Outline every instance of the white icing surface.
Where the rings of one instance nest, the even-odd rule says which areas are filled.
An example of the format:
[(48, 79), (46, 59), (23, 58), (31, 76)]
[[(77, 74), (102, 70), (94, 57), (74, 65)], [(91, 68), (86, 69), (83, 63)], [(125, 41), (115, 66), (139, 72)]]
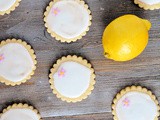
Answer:
[(16, 1), (17, 0), (0, 0), (0, 11), (5, 11), (12, 7)]
[[(53, 76), (54, 80), (54, 84), (57, 91), (62, 95), (66, 97), (72, 98), (76, 98), (82, 95), (88, 88), (90, 83), (91, 75), (91, 70), (85, 66), (82, 65), (76, 62), (68, 61), (69, 62), (65, 62), (61, 64), (57, 72)], [(59, 77), (59, 71), (61, 71), (63, 67), (64, 71), (65, 69), (65, 72), (64, 76)]]
[[(47, 17), (47, 22), (51, 30), (60, 36), (64, 38), (69, 39), (77, 37), (83, 33), (87, 28), (89, 24), (89, 15), (87, 10), (88, 9), (84, 8), (85, 7), (74, 0), (61, 0), (53, 5), (51, 11), (50, 11), (48, 16)], [(56, 11), (59, 11), (56, 16), (53, 12), (56, 8)]]
[(160, 3), (160, 0), (138, 0), (149, 5), (152, 5)]
[(3, 114), (2, 115), (0, 120), (39, 120), (39, 116), (32, 110), (28, 109), (19, 108), (15, 109), (11, 109), (6, 112)]
[[(143, 93), (137, 92), (130, 92), (126, 94), (118, 101), (116, 108), (116, 112), (118, 117), (118, 120), (154, 120), (156, 116), (157, 112), (157, 107), (155, 103), (151, 98), (149, 95)], [(127, 100), (125, 99), (129, 100), (129, 104), (128, 105), (124, 105), (124, 100)]]
[(28, 51), (25, 47), (20, 44), (16, 43), (10, 43), (5, 45), (0, 48), (0, 55), (2, 55), (3, 53), (4, 60), (0, 61), (0, 76), (1, 76), (6, 79), (13, 82), (18, 82), (24, 79), (31, 73), (34, 66), (33, 60), (32, 59)]

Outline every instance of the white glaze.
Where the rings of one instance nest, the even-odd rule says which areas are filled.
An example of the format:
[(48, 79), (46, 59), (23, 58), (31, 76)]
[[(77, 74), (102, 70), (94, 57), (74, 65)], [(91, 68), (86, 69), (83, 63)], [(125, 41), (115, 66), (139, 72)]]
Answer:
[[(48, 16), (47, 17), (47, 23), (51, 30), (60, 36), (67, 39), (71, 39), (77, 37), (82, 34), (86, 30), (89, 25), (89, 14), (86, 8), (83, 8), (85, 7), (74, 0), (61, 0), (53, 5), (51, 11), (50, 11)], [(59, 12), (58, 11), (57, 15), (53, 14), (53, 9), (57, 8)]]
[(160, 0), (138, 0), (146, 4), (151, 5), (152, 5), (160, 3)]
[(38, 115), (32, 110), (25, 108), (26, 109), (21, 108), (17, 108), (15, 109), (11, 109), (6, 112), (3, 114), (2, 115), (0, 120), (39, 120), (40, 119)]
[(0, 11), (5, 11), (9, 9), (10, 8), (15, 4), (16, 0), (0, 0)]
[(24, 79), (31, 73), (34, 66), (33, 60), (32, 59), (27, 49), (22, 45), (18, 43), (8, 43), (0, 48), (0, 55), (2, 55), (3, 53), (4, 59), (5, 60), (0, 61), (0, 76), (1, 76), (6, 79), (13, 82), (18, 82), (23, 80)]
[[(139, 92), (128, 92), (130, 93), (126, 93), (118, 102), (116, 106), (116, 113), (118, 117), (118, 120), (154, 120), (156, 117), (157, 111), (157, 107), (155, 103), (148, 94), (143, 93)], [(128, 105), (124, 105), (124, 100), (127, 100), (125, 99), (129, 100)]]
[[(72, 98), (76, 98), (82, 95), (88, 88), (90, 83), (91, 75), (91, 70), (85, 66), (80, 64), (76, 62), (69, 61), (61, 64), (57, 72), (53, 75), (54, 81), (54, 85), (57, 91), (62, 95), (66, 97)], [(59, 76), (59, 72), (63, 69), (62, 68), (66, 71), (65, 72), (64, 76)]]

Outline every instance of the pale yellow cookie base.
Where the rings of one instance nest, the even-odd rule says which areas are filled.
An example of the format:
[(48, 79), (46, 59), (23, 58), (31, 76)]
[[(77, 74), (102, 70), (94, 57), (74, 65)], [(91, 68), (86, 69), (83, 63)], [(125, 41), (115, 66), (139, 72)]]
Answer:
[(15, 8), (19, 6), (21, 0), (16, 0), (15, 4), (8, 9), (9, 10), (4, 11), (0, 11), (0, 15), (9, 14), (10, 14), (10, 12), (15, 10)]
[(118, 102), (121, 98), (122, 97), (126, 94), (126, 93), (135, 91), (138, 92), (144, 93), (149, 95), (155, 103), (157, 106), (157, 117), (153, 120), (158, 120), (158, 118), (160, 114), (160, 107), (156, 98), (155, 95), (153, 95), (151, 91), (147, 90), (147, 89), (140, 86), (133, 86), (129, 87), (125, 87), (127, 88), (121, 90), (116, 96), (113, 101), (112, 108), (112, 113), (114, 117), (114, 120), (118, 120), (118, 117), (116, 113), (116, 106)]
[(92, 20), (91, 11), (89, 9), (88, 5), (86, 4), (85, 3), (83, 0), (74, 0), (76, 1), (80, 4), (84, 6), (85, 9), (87, 9), (89, 16), (89, 18), (90, 20), (87, 28), (86, 31), (85, 31), (80, 35), (77, 37), (70, 39), (62, 38), (64, 37), (60, 36), (50, 29), (50, 27), (47, 23), (47, 17), (53, 5), (57, 2), (62, 1), (60, 0), (53, 0), (48, 4), (50, 5), (46, 8), (46, 12), (44, 14), (45, 27), (47, 28), (48, 33), (50, 33), (52, 37), (59, 41), (63, 42), (67, 42), (68, 43), (77, 41), (77, 40), (82, 38), (82, 37), (86, 35), (86, 34), (89, 30), (89, 26), (90, 27), (92, 22), (90, 21)]
[(5, 83), (7, 85), (16, 86), (14, 85), (19, 85), (26, 82), (27, 80), (31, 79), (31, 76), (34, 75), (34, 71), (36, 70), (36, 66), (37, 62), (36, 59), (36, 55), (34, 54), (34, 50), (30, 48), (32, 47), (25, 42), (20, 39), (16, 40), (17, 39), (6, 39), (8, 40), (4, 40), (0, 42), (0, 47), (1, 47), (9, 43), (18, 43), (24, 46), (28, 51), (32, 58), (34, 65), (34, 66), (31, 73), (24, 79), (18, 82), (12, 82), (8, 80), (7, 80), (1, 76), (0, 77), (0, 82)]
[(160, 2), (159, 4), (149, 5), (142, 2), (138, 0), (134, 0), (134, 3), (139, 5), (139, 7), (144, 8), (142, 9), (149, 10), (160, 9)]
[(18, 108), (23, 109), (29, 109), (36, 113), (39, 118), (39, 120), (42, 120), (40, 114), (39, 115), (38, 110), (34, 109), (33, 107), (28, 105), (29, 104), (24, 104), (20, 103), (18, 104), (14, 104), (10, 106), (9, 106), (5, 109), (3, 111), (0, 115), (1, 118), (1, 115), (10, 110), (10, 109), (14, 109)]
[[(51, 89), (52, 89), (54, 94), (56, 94), (57, 98), (61, 98), (62, 101), (73, 102), (73, 103), (82, 101), (82, 100), (87, 98), (91, 93), (94, 88), (95, 81), (95, 77), (94, 70), (91, 65), (91, 64), (87, 62), (88, 61), (82, 58), (83, 57), (78, 57), (74, 55), (74, 56), (69, 55), (66, 57), (62, 57), (61, 59), (57, 60), (57, 63), (52, 66), (54, 67), (50, 70), (51, 72), (49, 76), (50, 80), (49, 81), (51, 85)], [(54, 81), (53, 76), (57, 71), (59, 67), (62, 63), (66, 62), (68, 61), (73, 61), (81, 64), (85, 66), (91, 70), (91, 75), (89, 88), (87, 89), (85, 93), (84, 93), (80, 96), (77, 98), (69, 98), (62, 95), (57, 91), (54, 85)]]

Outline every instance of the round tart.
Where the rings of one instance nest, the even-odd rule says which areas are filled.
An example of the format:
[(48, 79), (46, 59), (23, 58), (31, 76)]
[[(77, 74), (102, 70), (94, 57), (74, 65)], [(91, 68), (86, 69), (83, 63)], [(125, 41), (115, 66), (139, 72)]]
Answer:
[(13, 104), (12, 106), (8, 106), (7, 109), (4, 109), (2, 114), (0, 115), (0, 119), (3, 120), (41, 120), (40, 113), (39, 115), (38, 111), (31, 106), (28, 106), (30, 105), (19, 103), (21, 104)]
[(60, 40), (61, 42), (65, 42), (70, 43), (82, 38), (82, 36), (85, 36), (87, 31), (89, 31), (89, 27), (91, 24), (91, 19), (92, 19), (90, 10), (88, 9), (88, 5), (86, 5), (84, 1), (80, 0), (52, 0), (49, 5), (46, 9), (46, 12), (44, 13), (45, 19), (44, 17), (45, 25), (47, 27), (47, 31), (52, 35), (50, 36), (55, 37), (56, 40)]
[(66, 57), (63, 57), (57, 61), (57, 63), (53, 65), (53, 67), (51, 70), (51, 74), (49, 75), (50, 79), (51, 89), (53, 89), (53, 93), (57, 95), (57, 97), (62, 99), (62, 101), (73, 102), (77, 102), (83, 100), (81, 99), (86, 99), (88, 95), (90, 95), (92, 90), (94, 89), (95, 79), (94, 69), (92, 68), (90, 63), (86, 62), (88, 61), (84, 59), (81, 58), (83, 57), (71, 56), (70, 55)]
[(150, 10), (159, 9), (160, 7), (160, 0), (134, 0), (135, 4), (137, 4), (142, 8), (147, 9), (145, 10), (150, 9)]
[(116, 98), (113, 100), (113, 104), (112, 107), (113, 111), (112, 112), (114, 116), (114, 120), (158, 120), (159, 112), (160, 108), (158, 104), (156, 97), (152, 94), (153, 93), (145, 88), (140, 87), (142, 86), (130, 86), (132, 87), (128, 87), (122, 90), (121, 91), (121, 92), (117, 94)]
[(35, 54), (33, 49), (30, 48), (32, 47), (25, 42), (22, 42), (22, 40), (11, 39), (7, 39), (9, 40), (3, 41), (0, 44), (0, 82), (4, 83), (7, 85), (12, 85), (12, 86), (16, 85), (20, 85), (22, 83), (26, 82), (26, 80), (30, 79), (32, 74), (34, 74), (34, 70), (36, 69), (36, 63), (37, 63)]
[(9, 14), (12, 10), (13, 12), (18, 5), (19, 7), (19, 2), (22, 0), (7, 0), (9, 1), (4, 0), (0, 0), (0, 15)]

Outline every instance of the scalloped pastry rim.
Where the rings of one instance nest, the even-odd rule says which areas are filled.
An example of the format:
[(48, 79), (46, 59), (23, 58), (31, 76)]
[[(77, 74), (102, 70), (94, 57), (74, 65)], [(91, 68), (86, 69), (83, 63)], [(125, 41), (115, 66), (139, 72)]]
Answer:
[(16, 43), (20, 44), (27, 49), (27, 50), (31, 57), (34, 64), (33, 68), (31, 72), (26, 78), (22, 80), (17, 82), (13, 82), (6, 79), (1, 76), (0, 77), (0, 81), (1, 83), (5, 83), (7, 85), (16, 86), (14, 85), (19, 85), (26, 82), (27, 80), (31, 79), (31, 76), (34, 75), (34, 71), (36, 70), (36, 66), (37, 62), (35, 52), (30, 45), (26, 43), (27, 42), (20, 40), (22, 39), (13, 39), (15, 38), (11, 39), (3, 40), (0, 42), (0, 47), (1, 47), (7, 44), (12, 43)]
[(144, 9), (147, 10), (151, 10), (160, 9), (160, 3), (155, 4), (153, 5), (149, 5), (145, 3), (138, 0), (134, 0), (134, 3), (139, 5), (139, 7)]
[(52, 31), (47, 23), (47, 17), (53, 5), (57, 2), (61, 1), (63, 0), (52, 0), (46, 8), (46, 11), (44, 13), (44, 17), (45, 27), (47, 28), (47, 32), (54, 38), (58, 41), (62, 42), (63, 44), (64, 42), (69, 43), (74, 42), (80, 39), (82, 39), (82, 37), (86, 35), (90, 28), (89, 27), (91, 26), (92, 22), (92, 17), (91, 12), (88, 5), (82, 0), (73, 0), (76, 1), (80, 4), (84, 6), (84, 8), (88, 11), (89, 17), (89, 21), (87, 29), (82, 33), (78, 36), (74, 38), (68, 39), (61, 36), (57, 34), (53, 31)]
[(21, 1), (22, 0), (16, 0), (16, 1), (8, 10), (4, 11), (0, 11), (0, 15), (9, 14), (17, 8), (15, 7), (18, 7)]
[(116, 112), (116, 105), (120, 99), (122, 97), (129, 92), (133, 92), (134, 91), (144, 93), (150, 96), (153, 101), (154, 101), (157, 106), (157, 115), (155, 119), (153, 120), (158, 120), (158, 118), (160, 114), (160, 107), (158, 101), (156, 97), (151, 91), (144, 87), (138, 86), (133, 86), (135, 85), (131, 86), (130, 86), (123, 89), (118, 93), (117, 94), (115, 98), (113, 99), (112, 108), (113, 119), (115, 120), (119, 120), (117, 115)]
[(43, 120), (41, 118), (41, 116), (38, 111), (38, 110), (34, 108), (34, 107), (27, 104), (18, 103), (20, 104), (15, 103), (15, 104), (8, 106), (5, 110), (4, 108), (1, 114), (0, 112), (0, 116), (1, 116), (8, 111), (12, 109), (20, 108), (21, 110), (21, 108), (24, 109), (29, 109), (36, 113), (39, 118), (39, 120)]
[[(71, 55), (65, 56), (67, 57), (63, 56), (60, 60), (59, 58), (56, 63), (53, 66), (50, 71), (51, 73), (49, 75), (50, 81), (49, 79), (50, 86), (52, 90), (53, 94), (54, 94), (63, 101), (69, 102), (67, 103), (73, 102), (73, 103), (82, 101), (82, 100), (87, 98), (90, 95), (94, 88), (95, 82), (96, 84), (95, 78), (96, 76), (94, 72), (94, 69), (93, 69), (91, 64), (90, 63), (89, 64), (87, 60), (82, 58), (83, 57), (78, 57), (75, 55), (72, 56)], [(66, 97), (60, 94), (56, 89), (54, 85), (54, 81), (53, 83), (54, 80), (52, 76), (57, 72), (57, 70), (62, 63), (67, 62), (67, 61), (71, 61), (76, 62), (85, 66), (91, 70), (90, 84), (87, 90), (80, 96), (76, 98), (72, 98)]]

